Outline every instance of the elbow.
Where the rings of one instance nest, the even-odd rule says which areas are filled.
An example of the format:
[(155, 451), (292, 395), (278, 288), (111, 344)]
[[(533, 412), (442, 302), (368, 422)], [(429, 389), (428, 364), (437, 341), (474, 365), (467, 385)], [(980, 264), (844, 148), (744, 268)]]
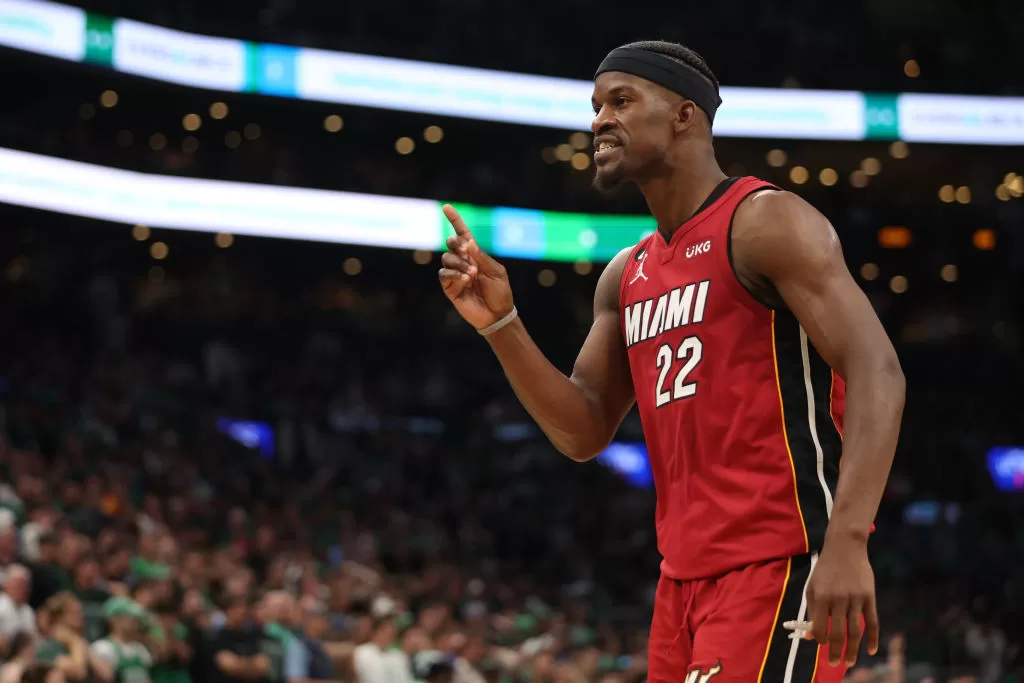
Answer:
[(558, 450), (564, 455), (575, 462), (581, 463), (586, 462), (594, 458), (599, 452), (592, 449), (575, 448), (559, 448)]
[(894, 350), (883, 360), (882, 371), (883, 374), (891, 385), (891, 391), (901, 407), (905, 403), (906, 385), (906, 379), (898, 358)]
[(552, 440), (553, 444), (559, 452), (573, 461), (581, 463), (587, 462), (593, 459), (606, 449), (611, 439), (587, 438), (581, 435), (561, 440)]

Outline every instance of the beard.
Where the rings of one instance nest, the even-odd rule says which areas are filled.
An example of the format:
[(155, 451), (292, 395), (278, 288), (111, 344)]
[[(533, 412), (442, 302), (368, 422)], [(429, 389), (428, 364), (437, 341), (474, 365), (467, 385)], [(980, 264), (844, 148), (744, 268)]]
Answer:
[(614, 194), (620, 190), (627, 182), (622, 164), (620, 163), (611, 168), (602, 170), (598, 168), (592, 181), (593, 187), (603, 194), (610, 195)]

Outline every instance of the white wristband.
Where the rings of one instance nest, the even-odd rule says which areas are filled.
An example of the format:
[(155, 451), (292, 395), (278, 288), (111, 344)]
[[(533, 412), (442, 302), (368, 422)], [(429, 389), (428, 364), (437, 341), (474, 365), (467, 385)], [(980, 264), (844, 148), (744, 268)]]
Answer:
[(518, 317), (518, 312), (516, 307), (514, 306), (511, 312), (490, 326), (477, 330), (480, 335), (485, 336), (491, 335), (504, 328)]

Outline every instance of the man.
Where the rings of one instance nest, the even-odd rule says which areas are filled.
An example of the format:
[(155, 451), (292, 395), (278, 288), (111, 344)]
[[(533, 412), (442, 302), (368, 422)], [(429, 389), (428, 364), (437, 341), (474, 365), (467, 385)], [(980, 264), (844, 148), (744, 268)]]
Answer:
[(270, 664), (269, 680), (274, 683), (279, 681), (289, 683), (307, 683), (310, 679), (310, 656), (301, 639), (295, 635), (297, 608), (295, 598), (285, 591), (277, 590), (265, 593), (260, 610), (260, 618), (263, 625), (260, 643), (261, 650), (267, 657)]
[[(444, 211), (455, 229), (439, 275), (444, 291), (463, 318), (488, 339), (519, 399), (559, 450), (576, 461), (590, 460), (606, 447), (635, 400), (639, 404), (658, 494), (656, 525), (663, 562), (649, 644), (649, 681), (837, 682), (856, 657), (865, 623), (869, 653), (877, 649), (878, 627), (867, 539), (894, 455), (904, 397), (904, 379), (893, 348), (870, 305), (847, 270), (835, 232), (823, 216), (799, 198), (753, 178), (727, 178), (715, 161), (711, 129), (720, 100), (716, 77), (697, 54), (677, 44), (644, 41), (613, 50), (598, 69), (593, 90), (596, 186), (607, 191), (631, 181), (640, 186), (659, 230), (614, 258), (600, 278), (595, 297), (595, 320), (569, 378), (547, 361), (519, 320), (505, 269), (482, 250), (452, 206)], [(818, 646), (798, 638), (810, 630)], [(785, 622), (798, 629), (791, 640)]]
[[(317, 680), (325, 681), (334, 680), (334, 666), (324, 646), (324, 638), (327, 633), (328, 625), (325, 611), (321, 608), (302, 611), (299, 616), (301, 629), (299, 637), (303, 646), (308, 654), (308, 679)], [(300, 605), (296, 605), (298, 609), (303, 610)]]
[(61, 590), (69, 587), (66, 576), (56, 565), (58, 547), (57, 536), (52, 532), (47, 531), (40, 534), (37, 541), (38, 551), (36, 560), (28, 564), (31, 576), (31, 589), (29, 603), (34, 609), (38, 609), (51, 597)]
[(6, 577), (3, 586), (3, 593), (0, 593), (0, 635), (5, 643), (9, 643), (17, 633), (22, 632), (33, 634), (37, 632), (35, 613), (28, 603), (31, 581), (31, 573), (25, 566), (18, 564), (12, 564), (7, 567)]
[(105, 587), (106, 582), (100, 577), (100, 566), (96, 557), (90, 554), (83, 554), (74, 569), (71, 590), (80, 601), (84, 612), (85, 636), (87, 640), (92, 641), (98, 640), (104, 634), (105, 624), (104, 604), (111, 596)]
[(196, 680), (206, 680), (212, 683), (243, 683), (268, 680), (271, 664), (269, 658), (261, 651), (259, 631), (249, 626), (250, 600), (244, 596), (229, 596), (222, 606), (225, 618), (224, 627), (211, 633), (204, 643), (203, 652), (200, 656), (202, 672), (194, 668)]
[(150, 683), (154, 657), (144, 643), (143, 629), (144, 611), (130, 599), (125, 597), (114, 597), (107, 601), (104, 608), (108, 621), (109, 632), (108, 636), (93, 643), (91, 649), (93, 656), (109, 665), (114, 673), (114, 683)]
[[(381, 680), (397, 683), (412, 683), (412, 674), (409, 657), (414, 652), (406, 652), (404, 647), (401, 651), (392, 650), (398, 631), (395, 618), (390, 616), (375, 619), (371, 639), (357, 646), (353, 653), (353, 667), (357, 683), (376, 683)], [(404, 643), (411, 646), (415, 643), (411, 640)], [(417, 644), (418, 648), (423, 644)]]

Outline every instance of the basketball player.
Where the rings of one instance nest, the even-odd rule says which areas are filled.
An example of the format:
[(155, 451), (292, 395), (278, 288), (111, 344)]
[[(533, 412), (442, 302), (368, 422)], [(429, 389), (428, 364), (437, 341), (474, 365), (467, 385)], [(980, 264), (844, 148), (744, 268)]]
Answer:
[(462, 317), (488, 339), (521, 402), (560, 451), (577, 462), (589, 460), (605, 449), (634, 400), (639, 406), (658, 494), (656, 525), (662, 565), (649, 644), (650, 682), (810, 683), (840, 681), (845, 667), (854, 664), (864, 634), (870, 654), (877, 652), (879, 630), (867, 541), (894, 455), (904, 399), (904, 378), (894, 350), (869, 302), (847, 270), (836, 234), (826, 218), (798, 197), (756, 178), (727, 178), (716, 163), (711, 128), (720, 102), (717, 78), (697, 54), (677, 44), (642, 41), (612, 50), (598, 68), (593, 92), (596, 187), (608, 191), (630, 181), (638, 184), (659, 227), (655, 233), (617, 255), (602, 274), (595, 295), (595, 320), (569, 378), (547, 361), (519, 319), (505, 269), (482, 250), (452, 206), (444, 209), (455, 230), (439, 274), (443, 289)]

